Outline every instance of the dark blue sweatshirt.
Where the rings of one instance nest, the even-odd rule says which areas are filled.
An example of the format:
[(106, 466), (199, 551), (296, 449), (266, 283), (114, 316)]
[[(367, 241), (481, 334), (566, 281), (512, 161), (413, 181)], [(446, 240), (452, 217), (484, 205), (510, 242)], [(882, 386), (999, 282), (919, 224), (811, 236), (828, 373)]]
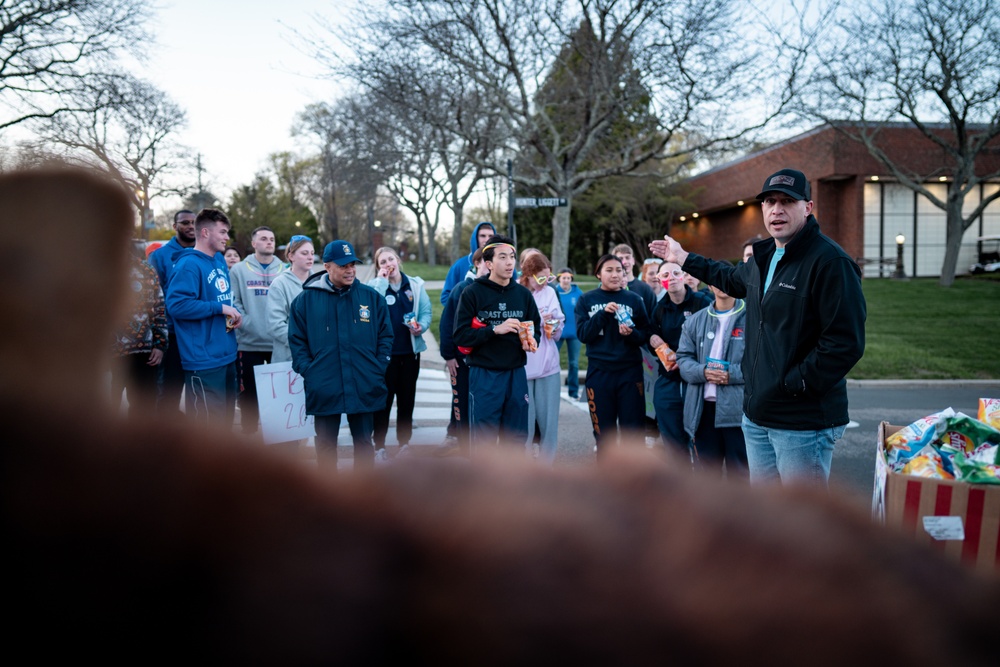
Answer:
[[(626, 290), (616, 291), (606, 291), (599, 287), (585, 293), (578, 301), (575, 308), (577, 338), (587, 345), (586, 352), (589, 366), (606, 371), (621, 370), (638, 366), (642, 359), (640, 347), (649, 341), (649, 321), (642, 298), (635, 293)], [(619, 323), (615, 315), (604, 310), (609, 302), (620, 304), (631, 316), (635, 325), (630, 336), (622, 337), (618, 329)]]

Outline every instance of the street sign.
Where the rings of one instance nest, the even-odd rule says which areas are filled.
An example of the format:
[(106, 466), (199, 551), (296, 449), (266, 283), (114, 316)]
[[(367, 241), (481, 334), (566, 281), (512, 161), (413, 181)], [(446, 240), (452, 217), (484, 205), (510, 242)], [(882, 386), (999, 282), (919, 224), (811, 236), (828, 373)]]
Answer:
[(559, 207), (564, 207), (568, 205), (568, 200), (565, 198), (545, 198), (523, 197), (518, 197), (513, 199), (515, 208)]

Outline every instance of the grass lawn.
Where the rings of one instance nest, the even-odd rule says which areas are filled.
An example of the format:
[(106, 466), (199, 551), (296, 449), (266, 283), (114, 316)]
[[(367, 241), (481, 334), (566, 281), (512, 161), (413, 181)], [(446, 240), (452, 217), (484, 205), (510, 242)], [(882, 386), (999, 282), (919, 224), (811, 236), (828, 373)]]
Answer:
[[(848, 376), (853, 379), (1000, 379), (1000, 280), (980, 279), (958, 279), (951, 288), (940, 288), (935, 279), (918, 279), (902, 282), (885, 279), (868, 279), (862, 282), (868, 308), (865, 355)], [(436, 338), (442, 309), (439, 290), (428, 290), (433, 310), (433, 332)], [(566, 369), (566, 346), (560, 352), (562, 368)], [(587, 359), (581, 352), (580, 370), (587, 370)]]
[(959, 279), (949, 288), (938, 287), (936, 279), (918, 279), (902, 282), (885, 279), (868, 279), (862, 282), (868, 307), (865, 355), (848, 377), (855, 379), (890, 378), (915, 379), (1000, 379), (1000, 281), (985, 279)]
[(417, 276), (425, 280), (444, 280), (450, 268), (450, 264), (432, 266), (425, 263), (414, 261), (404, 261), (402, 268), (403, 272), (408, 275)]

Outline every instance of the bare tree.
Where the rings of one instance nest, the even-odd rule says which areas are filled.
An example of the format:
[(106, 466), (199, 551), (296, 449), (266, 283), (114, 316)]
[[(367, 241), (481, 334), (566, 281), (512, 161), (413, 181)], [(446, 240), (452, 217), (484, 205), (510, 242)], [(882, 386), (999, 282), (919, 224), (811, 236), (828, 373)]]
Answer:
[[(522, 150), (514, 178), (520, 183), (571, 201), (598, 179), (627, 174), (649, 159), (692, 155), (727, 142), (768, 121), (787, 99), (784, 84), (768, 74), (789, 63), (773, 56), (765, 62), (738, 29), (748, 5), (725, 0), (467, 0), (391, 0), (385, 11), (353, 28), (358, 44), (368, 43), (367, 53), (384, 51), (395, 45), (447, 64), (445, 70), (461, 73), (463, 83), (476, 89), (478, 97), (494, 105), (509, 136), (518, 138)], [(554, 210), (552, 260), (558, 265), (566, 263), (571, 206)], [(496, 170), (496, 160), (483, 165)]]
[(144, 221), (150, 217), (151, 200), (166, 194), (180, 194), (179, 190), (166, 184), (165, 177), (185, 160), (174, 136), (186, 123), (185, 112), (162, 91), (149, 83), (127, 75), (112, 74), (105, 77), (92, 76), (84, 87), (74, 93), (80, 107), (91, 110), (58, 115), (37, 128), (42, 140), (55, 147), (61, 147), (67, 158), (105, 171), (125, 185), (133, 203)]
[[(861, 16), (851, 11), (830, 15), (803, 34), (822, 35), (801, 47), (815, 57), (813, 73), (804, 82), (801, 109), (809, 116), (829, 123), (847, 136), (864, 144), (872, 155), (882, 163), (899, 183), (923, 195), (935, 206), (946, 212), (947, 240), (939, 284), (949, 287), (954, 281), (963, 234), (1000, 195), (1000, 189), (985, 197), (964, 216), (965, 199), (985, 182), (1000, 178), (997, 158), (1000, 148), (1000, 12), (992, 0), (891, 0), (876, 12)], [(881, 129), (894, 120), (917, 130), (940, 155), (940, 162), (929, 171), (917, 172), (898, 155), (888, 152), (882, 140)], [(927, 184), (942, 178), (947, 181), (947, 197), (940, 198)]]
[(438, 57), (426, 47), (413, 43), (389, 42), (376, 49), (369, 48), (367, 33), (348, 31), (339, 32), (351, 46), (356, 58), (345, 64), (324, 42), (312, 42), (319, 58), (335, 72), (351, 78), (368, 101), (381, 109), (390, 109), (403, 122), (401, 126), (422, 134), (425, 145), (412, 148), (421, 153), (432, 152), (435, 165), (437, 194), (452, 212), (454, 222), (451, 237), (451, 257), (461, 254), (461, 235), (465, 206), (489, 170), (485, 167), (500, 162), (499, 151), (509, 139), (496, 106), (451, 63)]
[(365, 110), (353, 97), (346, 97), (335, 104), (312, 104), (300, 114), (293, 133), (308, 139), (319, 150), (308, 186), (309, 195), (321, 224), (321, 233), (329, 238), (353, 238), (356, 242), (363, 237), (371, 243), (376, 216), (395, 219), (396, 215), (380, 187), (385, 180), (380, 165), (380, 142), (372, 137)]
[(79, 109), (85, 98), (71, 94), (85, 86), (90, 75), (104, 71), (124, 52), (137, 53), (137, 46), (150, 41), (143, 26), (148, 10), (145, 0), (14, 0), (0, 3), (0, 130), (30, 119), (50, 118), (63, 111)]

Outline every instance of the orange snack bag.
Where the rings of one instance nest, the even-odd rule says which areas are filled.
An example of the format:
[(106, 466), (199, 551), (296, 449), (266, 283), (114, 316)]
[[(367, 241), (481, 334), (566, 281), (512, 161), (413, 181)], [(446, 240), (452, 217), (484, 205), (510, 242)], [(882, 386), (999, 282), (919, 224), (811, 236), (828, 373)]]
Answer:
[(665, 343), (663, 343), (654, 350), (666, 371), (672, 371), (677, 368), (676, 357), (676, 353)]
[(534, 338), (534, 323), (531, 321), (522, 321), (520, 324), (519, 336), (522, 344), (522, 349), (527, 352), (533, 352), (537, 351), (537, 344)]

